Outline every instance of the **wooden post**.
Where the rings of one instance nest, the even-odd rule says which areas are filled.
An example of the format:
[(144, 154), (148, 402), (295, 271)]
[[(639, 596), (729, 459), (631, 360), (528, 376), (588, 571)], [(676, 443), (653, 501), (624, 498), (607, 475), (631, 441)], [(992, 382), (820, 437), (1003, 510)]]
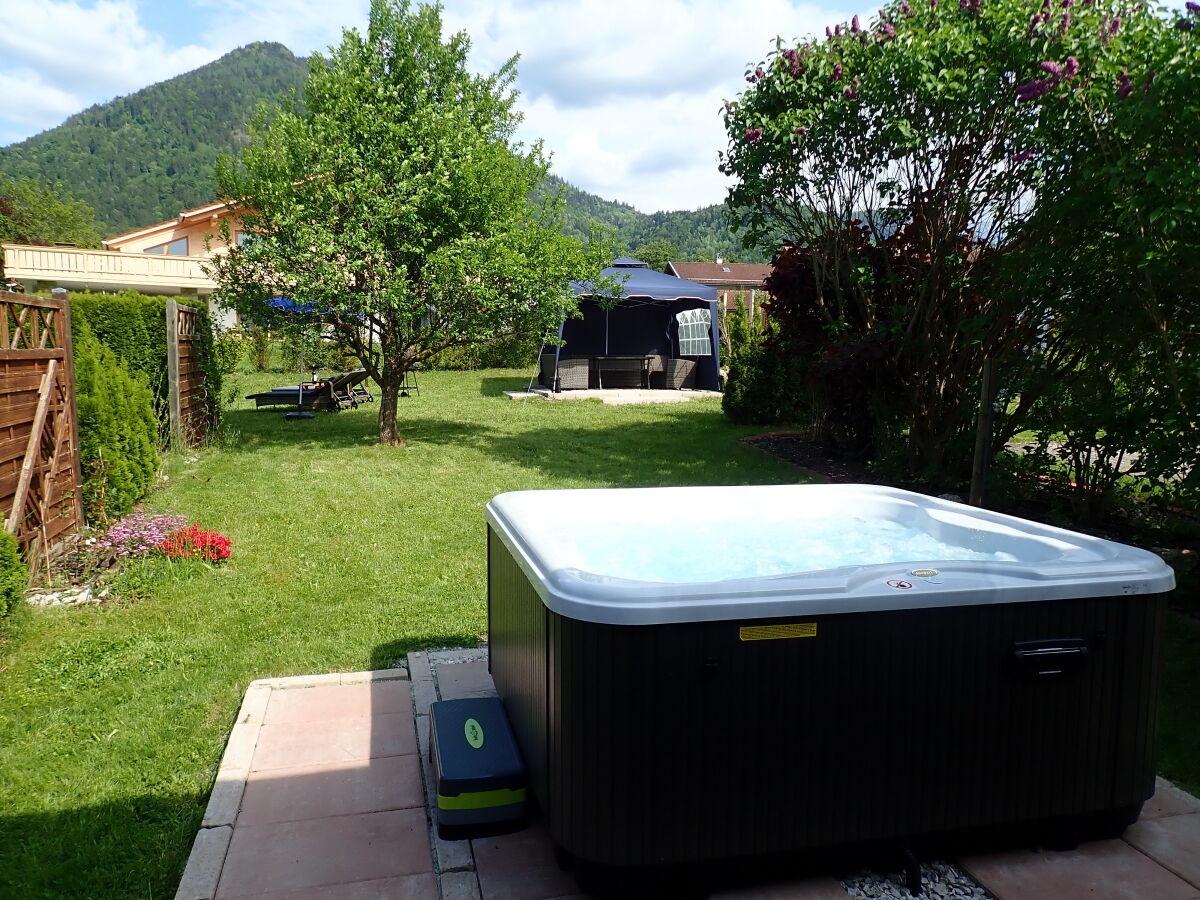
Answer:
[(82, 527), (85, 521), (82, 500), (82, 482), (75, 379), (73, 360), (73, 342), (69, 296), (65, 293), (60, 296), (64, 304), (59, 312), (58, 326), (62, 331), (57, 336), (59, 345), (64, 351), (62, 376), (64, 384), (65, 402), (64, 413), (67, 417), (67, 425), (71, 445), (73, 480), (75, 487), (73, 494), (77, 526)]
[(182, 414), (180, 390), (180, 371), (178, 325), (178, 302), (172, 297), (168, 297), (166, 304), (168, 368), (169, 422), (170, 441), (173, 446), (181, 447), (183, 443)]
[(993, 417), (993, 405), (996, 393), (995, 376), (996, 360), (988, 358), (983, 361), (980, 408), (977, 420), (977, 428), (969, 500), (970, 505), (982, 506), (985, 500), (987, 475), (990, 467), (991, 451), (991, 437)]

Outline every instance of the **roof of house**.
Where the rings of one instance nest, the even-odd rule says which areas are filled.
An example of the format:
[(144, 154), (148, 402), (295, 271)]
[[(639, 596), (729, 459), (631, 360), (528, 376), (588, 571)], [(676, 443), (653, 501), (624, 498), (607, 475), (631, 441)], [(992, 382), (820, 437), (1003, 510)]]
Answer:
[(106, 246), (111, 243), (120, 243), (150, 235), (158, 231), (170, 230), (198, 220), (210, 219), (221, 214), (228, 208), (224, 201), (219, 201), (198, 207), (182, 211), (177, 218), (140, 228), (133, 231), (111, 237), (102, 242)]
[(669, 262), (667, 270), (669, 274), (692, 281), (716, 287), (729, 286), (737, 286), (760, 287), (772, 268), (767, 264), (757, 264), (722, 262), (717, 263)]

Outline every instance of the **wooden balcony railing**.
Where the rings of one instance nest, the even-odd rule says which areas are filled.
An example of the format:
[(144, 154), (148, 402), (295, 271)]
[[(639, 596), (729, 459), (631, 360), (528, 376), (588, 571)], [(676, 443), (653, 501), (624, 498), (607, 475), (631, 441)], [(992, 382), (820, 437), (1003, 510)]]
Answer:
[(204, 292), (212, 291), (218, 285), (200, 268), (207, 258), (191, 256), (173, 256), (71, 248), (3, 244), (4, 275), (24, 281), (29, 280), (59, 284), (70, 289), (115, 289), (128, 288), (193, 289)]

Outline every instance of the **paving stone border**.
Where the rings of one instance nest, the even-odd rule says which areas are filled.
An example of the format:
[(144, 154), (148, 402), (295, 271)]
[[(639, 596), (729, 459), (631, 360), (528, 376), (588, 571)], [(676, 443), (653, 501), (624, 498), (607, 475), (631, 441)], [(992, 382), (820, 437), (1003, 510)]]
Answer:
[(257, 679), (248, 686), (221, 760), (205, 812), (175, 896), (176, 900), (210, 900), (214, 897), (232, 836), (250, 766), (265, 716), (268, 702), (273, 691), (309, 688), (326, 685), (344, 685), (409, 679), (409, 671), (403, 667), (381, 670)]

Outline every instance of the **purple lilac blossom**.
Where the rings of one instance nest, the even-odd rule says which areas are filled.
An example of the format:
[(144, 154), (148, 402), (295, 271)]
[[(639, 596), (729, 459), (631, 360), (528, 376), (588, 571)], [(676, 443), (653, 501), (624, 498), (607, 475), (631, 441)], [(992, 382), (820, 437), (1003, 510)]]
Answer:
[(745, 129), (744, 136), (748, 143), (754, 144), (758, 143), (761, 139), (763, 133), (761, 128), (756, 128), (752, 129)]
[(857, 95), (855, 90), (851, 87), (847, 87), (843, 90), (843, 94), (846, 99), (855, 99)]
[(1078, 59), (1073, 56), (1069, 56), (1066, 61), (1064, 69), (1064, 74), (1067, 80), (1073, 79), (1078, 73), (1080, 66)]
[(1038, 152), (1033, 150), (1025, 150), (1011, 156), (1010, 161), (1015, 163), (1018, 162), (1023, 162), (1033, 158), (1038, 155)]
[(1035, 79), (1022, 85), (1017, 88), (1017, 102), (1020, 103), (1033, 101), (1038, 99), (1050, 91), (1054, 86), (1054, 81), (1050, 79)]
[(904, 16), (908, 18), (911, 18), (913, 14), (911, 7), (906, 0), (902, 0), (900, 8)]
[(1062, 67), (1056, 62), (1050, 61), (1044, 61), (1039, 64), (1040, 68), (1052, 76), (1056, 79), (1060, 79), (1062, 77), (1063, 73)]
[(843, 65), (839, 63), (834, 65), (833, 70), (833, 81), (841, 80), (843, 73)]
[(1069, 11), (1063, 13), (1059, 31), (1060, 31), (1060, 34), (1066, 34), (1070, 27), (1071, 21), (1071, 16)]
[(833, 34), (832, 29), (828, 26), (825, 28), (826, 34), (827, 39), (833, 39)]
[(798, 126), (793, 132), (798, 136), (802, 136), (807, 133), (809, 129), (803, 126)]
[(1190, 12), (1195, 15), (1200, 15), (1200, 3), (1188, 1), (1185, 5), (1186, 9)]
[(859, 16), (857, 14), (852, 17), (851, 26), (851, 30), (853, 33), (857, 33), (861, 31)]
[(1119, 85), (1116, 94), (1118, 99), (1123, 99), (1129, 95), (1134, 89), (1132, 82), (1127, 73), (1122, 73), (1118, 75)]
[(888, 38), (894, 38), (896, 32), (894, 26), (889, 22), (885, 22), (883, 25), (883, 30)]

